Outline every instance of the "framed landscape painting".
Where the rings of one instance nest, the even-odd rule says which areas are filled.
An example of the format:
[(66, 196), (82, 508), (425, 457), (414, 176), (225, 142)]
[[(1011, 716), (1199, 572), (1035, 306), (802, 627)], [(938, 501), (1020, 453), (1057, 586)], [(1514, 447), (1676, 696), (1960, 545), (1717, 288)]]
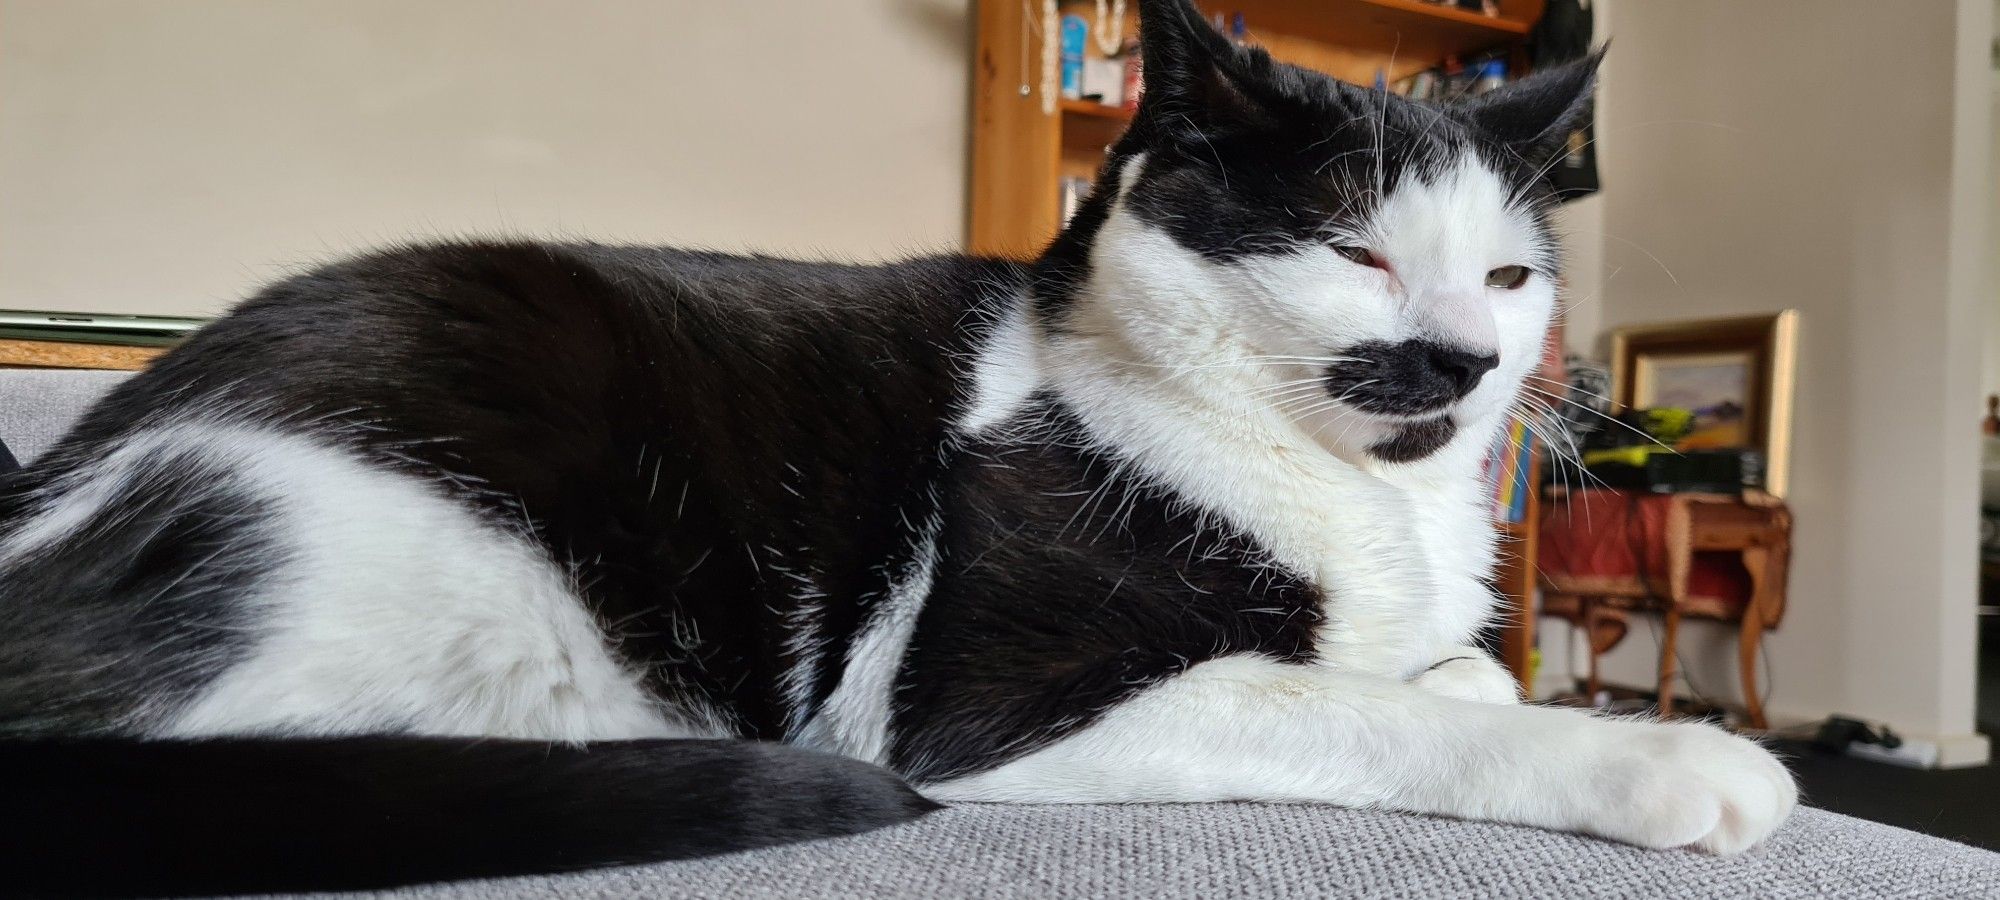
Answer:
[(1613, 333), (1613, 402), (1622, 409), (1677, 407), (1690, 410), (1695, 417), (1690, 433), (1675, 446), (1681, 450), (1758, 449), (1765, 456), (1765, 490), (1782, 498), (1787, 487), (1798, 312), (1790, 309), (1772, 315), (1679, 322), (1623, 328)]

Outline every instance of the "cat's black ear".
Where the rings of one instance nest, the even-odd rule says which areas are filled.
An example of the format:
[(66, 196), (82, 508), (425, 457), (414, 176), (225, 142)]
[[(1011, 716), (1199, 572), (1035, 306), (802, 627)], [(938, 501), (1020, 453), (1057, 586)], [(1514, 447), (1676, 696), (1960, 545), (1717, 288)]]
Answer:
[(1490, 138), (1510, 147), (1525, 158), (1535, 161), (1547, 160), (1564, 146), (1572, 132), (1581, 126), (1588, 111), (1604, 49), (1600, 49), (1586, 57), (1539, 71), (1524, 79), (1503, 86), (1472, 101), (1467, 109), (1473, 123)]
[(1204, 132), (1263, 117), (1261, 103), (1251, 95), (1250, 52), (1234, 46), (1202, 17), (1190, 0), (1140, 0), (1140, 40), (1144, 87), (1138, 116), (1166, 134)]

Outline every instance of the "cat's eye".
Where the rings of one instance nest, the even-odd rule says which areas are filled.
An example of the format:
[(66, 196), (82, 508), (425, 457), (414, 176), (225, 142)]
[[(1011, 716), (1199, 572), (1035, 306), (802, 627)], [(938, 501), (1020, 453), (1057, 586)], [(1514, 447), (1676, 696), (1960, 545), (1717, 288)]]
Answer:
[(1380, 268), (1380, 263), (1371, 251), (1364, 247), (1349, 245), (1334, 245), (1333, 250), (1342, 257), (1350, 261), (1361, 265)]
[(1496, 288), (1511, 290), (1517, 289), (1523, 286), (1531, 274), (1531, 270), (1521, 265), (1509, 265), (1493, 269), (1488, 272), (1485, 281), (1486, 286)]

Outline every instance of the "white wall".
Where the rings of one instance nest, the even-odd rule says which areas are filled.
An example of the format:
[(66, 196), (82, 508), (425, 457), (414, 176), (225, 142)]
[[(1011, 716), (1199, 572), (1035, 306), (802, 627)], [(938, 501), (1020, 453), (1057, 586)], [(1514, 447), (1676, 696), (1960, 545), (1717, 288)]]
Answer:
[(1568, 202), (1557, 213), (1553, 222), (1564, 247), (1566, 279), (1561, 299), (1565, 350), (1598, 359), (1602, 355), (1597, 345), (1602, 323), (1602, 305), (1600, 296), (1606, 285), (1604, 258), (1606, 241), (1603, 229), (1605, 197), (1602, 192)]
[(958, 245), (963, 233), (968, 92), (969, 0), (846, 0), (719, 3), (688, 0), (227, 0), (0, 0), (0, 307), (208, 314), (297, 263), (410, 236), (499, 231), (763, 249), (795, 254), (877, 257)]
[[(1834, 710), (1887, 721), (1914, 733), (1959, 735), (1973, 728), (1976, 395), (1986, 278), (1990, 95), (1986, 67), (1991, 0), (1802, 0), (1641, 2), (1597, 0), (1614, 38), (1604, 77), (1598, 136), (1603, 179), (1601, 264), (1575, 275), (1578, 293), (1596, 295), (1587, 314), (1605, 329), (1631, 323), (1798, 308), (1803, 314), (1791, 501), (1797, 517), (1789, 615), (1767, 642), (1775, 684), (1771, 707), (1782, 717), (1816, 718)], [(1733, 641), (1726, 630), (1695, 627), (1684, 653), (1693, 684), (1710, 697), (1736, 698)], [(1657, 644), (1643, 618), (1606, 666), (1614, 681), (1650, 685)]]
[[(2000, 393), (2000, 136), (1989, 145), (1988, 236), (1989, 286), (1984, 299), (1985, 312), (1981, 390), (1982, 396)], [(1990, 114), (1996, 127), (2000, 127), (2000, 69), (1989, 60)], [(1991, 12), (1996, 22), (1996, 29), (2000, 29), (2000, 0), (1992, 0)], [(1995, 34), (1995, 41), (2000, 43), (2000, 34)]]
[[(2000, 394), (2000, 227), (1990, 227), (1988, 236), (1989, 286), (1984, 298), (1985, 317), (1984, 324), (1982, 395)], [(2000, 124), (2000, 68), (1988, 72), (1990, 91), (1990, 114), (1995, 124)], [(1992, 141), (1989, 150), (1989, 185), (2000, 186), (2000, 138)], [(2000, 189), (1989, 189), (1987, 195), (1989, 202), (1988, 223), (2000, 223)], [(2000, 19), (2000, 0), (1995, 0), (1996, 19)]]

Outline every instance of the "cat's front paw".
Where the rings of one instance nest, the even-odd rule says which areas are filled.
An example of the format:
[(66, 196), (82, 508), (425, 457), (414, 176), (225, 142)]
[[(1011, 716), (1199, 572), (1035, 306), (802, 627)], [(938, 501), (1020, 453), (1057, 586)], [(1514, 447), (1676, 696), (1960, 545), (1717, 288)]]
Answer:
[(1519, 703), (1521, 699), (1519, 686), (1513, 675), (1484, 653), (1468, 648), (1437, 662), (1410, 681), (1412, 685), (1434, 695), (1475, 702), (1505, 704)]
[(1585, 831), (1632, 844), (1659, 849), (1690, 847), (1721, 855), (1738, 853), (1759, 843), (1784, 822), (1796, 804), (1797, 790), (1791, 775), (1778, 759), (1758, 744), (1705, 724), (1616, 722), (1618, 733), (1605, 735), (1603, 765), (1585, 776), (1598, 808), (1586, 814)]

